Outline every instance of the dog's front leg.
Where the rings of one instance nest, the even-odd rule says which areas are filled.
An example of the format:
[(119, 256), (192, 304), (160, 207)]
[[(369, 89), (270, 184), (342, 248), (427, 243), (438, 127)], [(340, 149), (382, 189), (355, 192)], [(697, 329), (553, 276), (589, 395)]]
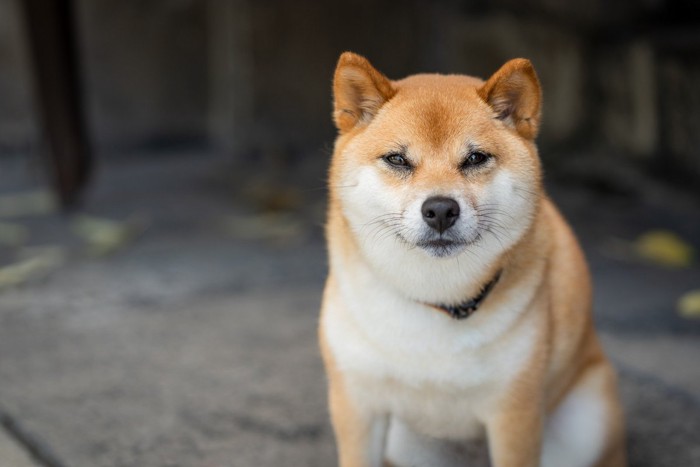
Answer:
[(489, 449), (492, 465), (496, 467), (539, 467), (542, 436), (542, 414), (538, 403), (534, 400), (531, 406), (508, 410), (504, 410), (494, 415), (492, 419), (487, 422), (487, 432)]
[(338, 451), (339, 467), (379, 467), (383, 465), (384, 447), (388, 423), (388, 416), (375, 414), (365, 409), (351, 397), (347, 387), (337, 378), (331, 378), (329, 390), (331, 416), (337, 444)]

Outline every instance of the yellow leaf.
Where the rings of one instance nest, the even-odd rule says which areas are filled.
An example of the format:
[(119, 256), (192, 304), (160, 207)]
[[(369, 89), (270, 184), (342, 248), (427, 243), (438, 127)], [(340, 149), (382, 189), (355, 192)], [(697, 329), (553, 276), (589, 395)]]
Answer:
[(0, 222), (0, 245), (4, 245), (12, 247), (16, 247), (25, 243), (29, 236), (29, 232), (27, 228), (20, 224), (3, 222)]
[(54, 199), (50, 193), (46, 191), (29, 192), (0, 195), (0, 218), (5, 218), (47, 214), (56, 210), (56, 204)]
[(229, 234), (238, 239), (245, 240), (253, 240), (292, 241), (301, 238), (305, 233), (305, 226), (297, 217), (289, 214), (264, 213), (266, 214), (237, 215), (228, 217), (224, 219), (224, 227)]
[(42, 277), (60, 266), (64, 261), (64, 253), (62, 248), (58, 247), (42, 247), (29, 249), (24, 252), (24, 258), (17, 262), (6, 266), (0, 267), (0, 290), (19, 285), (30, 280)]
[(691, 246), (674, 233), (666, 230), (652, 230), (640, 236), (635, 243), (635, 249), (638, 254), (644, 258), (663, 265), (673, 267), (686, 267), (691, 265), (693, 261), (694, 250)]
[(700, 318), (700, 289), (696, 289), (688, 292), (681, 296), (678, 301), (677, 308), (680, 315), (687, 318)]
[(134, 218), (124, 222), (120, 222), (102, 218), (98, 218), (85, 215), (79, 215), (74, 218), (72, 222), (72, 228), (75, 233), (80, 236), (86, 241), (88, 248), (88, 253), (94, 256), (103, 256), (111, 254), (125, 246), (144, 230), (144, 221)]

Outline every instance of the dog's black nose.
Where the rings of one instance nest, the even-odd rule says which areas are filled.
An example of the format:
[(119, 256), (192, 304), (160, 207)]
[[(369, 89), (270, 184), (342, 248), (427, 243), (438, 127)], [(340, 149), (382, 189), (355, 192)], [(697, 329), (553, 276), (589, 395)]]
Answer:
[(442, 233), (453, 225), (454, 225), (460, 213), (460, 209), (459, 205), (454, 199), (443, 197), (430, 197), (423, 204), (421, 210), (423, 218), (428, 225), (440, 233)]

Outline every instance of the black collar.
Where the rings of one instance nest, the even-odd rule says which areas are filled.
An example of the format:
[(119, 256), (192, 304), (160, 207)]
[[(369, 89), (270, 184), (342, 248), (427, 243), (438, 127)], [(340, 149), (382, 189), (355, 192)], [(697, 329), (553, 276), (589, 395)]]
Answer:
[(495, 286), (502, 274), (502, 270), (499, 270), (496, 274), (481, 290), (477, 296), (455, 305), (435, 304), (431, 304), (430, 306), (446, 313), (451, 317), (458, 320), (465, 319), (472, 315), (484, 301)]

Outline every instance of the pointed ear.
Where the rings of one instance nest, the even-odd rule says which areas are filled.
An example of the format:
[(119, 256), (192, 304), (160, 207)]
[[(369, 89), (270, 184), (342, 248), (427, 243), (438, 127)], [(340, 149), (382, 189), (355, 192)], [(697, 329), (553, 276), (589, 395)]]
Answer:
[(393, 97), (396, 92), (387, 78), (373, 67), (365, 58), (350, 52), (345, 52), (340, 57), (334, 74), (334, 122), (341, 133), (349, 131), (358, 125), (367, 124), (372, 120), (383, 104)]
[(538, 132), (541, 116), (541, 89), (537, 75), (530, 61), (526, 59), (514, 59), (509, 61), (487, 80), (477, 91), (479, 95), (494, 111), (499, 119), (515, 129), (523, 138), (534, 139)]

